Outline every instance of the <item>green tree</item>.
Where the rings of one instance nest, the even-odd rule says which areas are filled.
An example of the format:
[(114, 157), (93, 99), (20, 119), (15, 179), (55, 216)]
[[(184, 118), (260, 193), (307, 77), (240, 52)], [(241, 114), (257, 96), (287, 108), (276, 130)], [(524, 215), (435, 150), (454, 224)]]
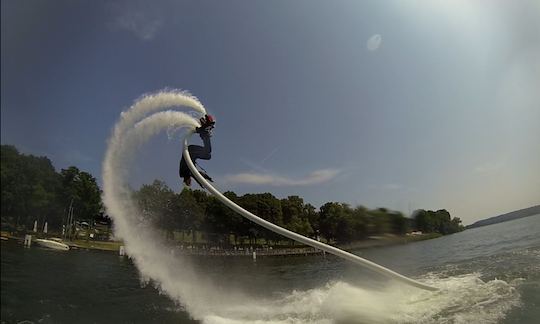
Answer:
[[(243, 208), (262, 218), (279, 226), (283, 226), (283, 218), (280, 200), (269, 193), (263, 193), (261, 194), (247, 194), (239, 198), (239, 203)], [(245, 218), (243, 221), (242, 232), (248, 236), (251, 244), (255, 244), (257, 237), (263, 237), (267, 240), (276, 240), (281, 238), (279, 235), (265, 229), (260, 226), (255, 224)]]
[(386, 208), (379, 208), (374, 210), (368, 211), (371, 216), (372, 226), (372, 233), (375, 234), (391, 233), (391, 226), (388, 211)]
[(461, 219), (458, 217), (453, 217), (450, 223), (450, 233), (454, 233), (465, 230), (464, 229)]
[(454, 233), (463, 230), (460, 219), (455, 217), (452, 219), (450, 214), (447, 210), (443, 209), (437, 211), (425, 210), (421, 209), (414, 212), (413, 217), (415, 221), (416, 228), (426, 233), (437, 232), (444, 235)]
[(103, 212), (103, 204), (101, 198), (101, 191), (94, 177), (90, 174), (80, 170), (74, 166), (69, 167), (69, 168), (61, 170), (62, 193), (64, 206), (68, 206), (73, 202), (74, 213), (77, 219), (84, 220), (91, 220), (95, 218)]
[(198, 203), (192, 190), (188, 188), (184, 188), (179, 195), (179, 204), (176, 206), (180, 208), (176, 211), (180, 214), (179, 215), (183, 220), (185, 230), (189, 231), (192, 236), (192, 242), (195, 243), (196, 241), (196, 231), (200, 230), (205, 220), (205, 211), (202, 206)]
[(38, 220), (40, 228), (45, 221), (49, 222), (49, 229), (58, 228), (61, 223), (62, 217), (61, 205), (58, 198), (58, 190), (60, 185), (59, 178), (49, 158), (20, 154), (14, 146), (2, 145), (1, 150), (0, 178), (1, 192), (1, 206), (2, 222), (12, 223), (16, 226), (25, 225), (27, 229), (32, 227), (34, 220)]
[[(246, 219), (231, 209), (227, 207), (226, 208), (222, 203), (222, 207), (224, 207), (224, 212), (220, 215), (223, 217), (225, 226), (234, 237), (234, 241), (235, 245), (238, 245)], [(240, 202), (239, 201), (239, 197), (232, 191), (228, 191), (224, 193), (227, 198), (236, 203)]]
[(337, 228), (339, 221), (343, 216), (343, 207), (340, 203), (334, 202), (329, 202), (321, 206), (319, 214), (320, 218), (320, 223), (319, 223), (321, 235), (325, 237), (328, 240), (333, 240), (337, 239)]
[(337, 219), (336, 233), (335, 236), (337, 242), (343, 244), (351, 242), (356, 236), (355, 229), (355, 220), (353, 216), (353, 211), (348, 204), (341, 204), (341, 211)]
[(225, 218), (227, 213), (227, 207), (222, 204), (217, 198), (212, 196), (208, 198), (205, 213), (205, 221), (203, 225), (203, 230), (209, 233), (209, 238), (212, 243), (222, 245), (227, 243), (227, 236), (230, 230), (227, 225)]
[(305, 207), (303, 199), (298, 196), (290, 196), (284, 199), (281, 199), (281, 204), (283, 219), (283, 223), (286, 228), (297, 233), (307, 236), (313, 235), (313, 230), (309, 221), (310, 213), (310, 209)]
[[(211, 240), (221, 244), (229, 245), (229, 235), (234, 235), (234, 244), (238, 244), (241, 236), (248, 234), (248, 228), (244, 229), (244, 218), (232, 210), (215, 197), (211, 195), (208, 199), (205, 212), (205, 220), (202, 228), (206, 231), (217, 235), (216, 239), (213, 239), (211, 234)], [(237, 196), (234, 192), (228, 191), (223, 194), (233, 202), (239, 201)]]
[(173, 231), (177, 222), (174, 207), (174, 193), (163, 181), (155, 180), (151, 185), (143, 185), (135, 194), (136, 200), (144, 218), (145, 222), (152, 224), (165, 231), (167, 239), (173, 237)]
[(368, 236), (369, 226), (369, 221), (368, 212), (366, 208), (362, 206), (358, 206), (352, 210), (352, 214), (354, 234), (354, 240), (360, 240), (364, 239)]
[(312, 232), (315, 237), (319, 236), (320, 232), (320, 217), (314, 206), (308, 203), (309, 204), (305, 204), (303, 209), (303, 213), (307, 218), (308, 223), (312, 230)]
[(400, 212), (395, 211), (388, 214), (391, 228), (391, 232), (395, 234), (402, 235), (406, 233), (408, 229), (408, 225), (406, 217)]
[(434, 220), (432, 220), (432, 216), (427, 211), (423, 209), (418, 209), (420, 210), (416, 210), (413, 214), (413, 217), (415, 221), (415, 225), (417, 229), (425, 233), (433, 232), (435, 228)]

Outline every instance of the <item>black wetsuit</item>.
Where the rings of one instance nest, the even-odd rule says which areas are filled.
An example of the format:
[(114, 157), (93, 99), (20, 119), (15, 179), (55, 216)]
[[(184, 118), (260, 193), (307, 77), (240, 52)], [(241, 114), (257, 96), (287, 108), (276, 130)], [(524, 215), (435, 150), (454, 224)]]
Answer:
[[(200, 136), (203, 141), (203, 146), (195, 145), (188, 145), (188, 151), (194, 164), (197, 159), (207, 160), (211, 159), (211, 147), (210, 134), (206, 131), (201, 131)], [(183, 153), (180, 161), (179, 170), (179, 174), (181, 178), (192, 177), (192, 174), (184, 158)]]

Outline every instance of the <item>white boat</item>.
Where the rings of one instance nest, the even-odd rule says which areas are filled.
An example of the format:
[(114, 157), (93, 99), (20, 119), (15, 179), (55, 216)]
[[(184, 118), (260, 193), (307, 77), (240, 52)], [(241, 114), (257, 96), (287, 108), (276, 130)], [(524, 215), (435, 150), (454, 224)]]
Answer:
[(35, 239), (35, 242), (40, 245), (49, 248), (59, 250), (69, 250), (69, 246), (61, 241), (60, 239)]

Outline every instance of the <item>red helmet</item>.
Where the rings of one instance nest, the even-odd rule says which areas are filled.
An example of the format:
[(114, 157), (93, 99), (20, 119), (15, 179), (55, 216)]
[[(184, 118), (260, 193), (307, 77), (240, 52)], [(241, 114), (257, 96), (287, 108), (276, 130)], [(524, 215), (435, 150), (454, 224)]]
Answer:
[(200, 121), (201, 125), (211, 125), (215, 124), (215, 120), (214, 119), (211, 115), (208, 114), (201, 118), (200, 117)]
[(206, 115), (205, 116), (207, 123), (215, 123), (215, 121), (213, 117), (214, 116), (212, 116), (208, 114)]

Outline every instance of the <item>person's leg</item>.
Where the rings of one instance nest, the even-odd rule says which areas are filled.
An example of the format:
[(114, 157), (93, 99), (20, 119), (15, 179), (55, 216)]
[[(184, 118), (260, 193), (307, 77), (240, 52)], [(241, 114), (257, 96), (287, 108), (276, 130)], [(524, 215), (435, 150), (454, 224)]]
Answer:
[(203, 133), (202, 135), (201, 133), (201, 138), (203, 141), (203, 150), (200, 152), (201, 156), (200, 158), (203, 159), (207, 160), (211, 159), (211, 142), (209, 133)]
[(196, 145), (189, 145), (188, 150), (190, 156), (192, 161), (195, 162), (195, 160), (201, 158), (205, 155), (205, 151), (204, 147)]
[[(194, 163), (198, 159), (210, 160), (211, 156), (211, 145), (209, 133), (205, 133), (200, 135), (204, 146), (192, 145), (188, 145), (188, 151), (190, 155), (191, 159)], [(192, 175), (183, 156), (182, 157), (180, 163), (179, 169), (179, 173), (180, 177), (184, 179), (184, 183), (190, 187), (191, 177)]]
[(187, 186), (190, 186), (191, 180), (190, 182), (191, 173), (183, 156), (183, 154), (179, 165), (179, 175), (180, 177)]
[(179, 174), (180, 178), (183, 178), (186, 173), (186, 168), (187, 166), (184, 158), (182, 154), (179, 165)]
[(201, 138), (203, 141), (204, 146), (192, 145), (188, 146), (188, 150), (192, 159), (192, 161), (194, 161), (199, 158), (205, 160), (210, 160), (211, 158), (211, 144), (210, 137), (208, 133), (204, 134), (201, 134)]

